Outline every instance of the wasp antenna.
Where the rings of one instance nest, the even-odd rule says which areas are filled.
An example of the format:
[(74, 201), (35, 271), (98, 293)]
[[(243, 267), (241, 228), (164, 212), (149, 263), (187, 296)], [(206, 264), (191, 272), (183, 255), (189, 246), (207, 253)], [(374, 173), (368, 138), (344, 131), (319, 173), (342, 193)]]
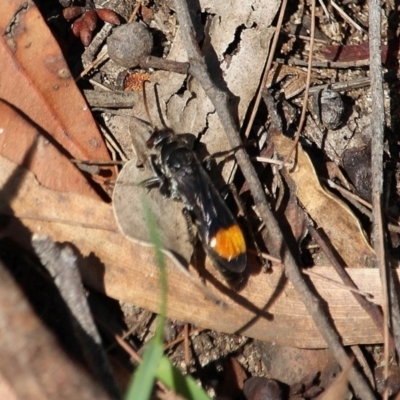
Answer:
[(148, 106), (146, 91), (146, 83), (150, 82), (147, 80), (143, 82), (143, 98), (145, 109), (147, 116), (149, 122), (153, 129), (154, 131), (155, 127), (154, 124), (150, 115), (150, 114)]
[(163, 128), (168, 129), (168, 127), (164, 119), (163, 114), (161, 108), (158, 92), (157, 88), (158, 84), (159, 83), (155, 83), (154, 88), (156, 103), (157, 108), (160, 120), (163, 127)]

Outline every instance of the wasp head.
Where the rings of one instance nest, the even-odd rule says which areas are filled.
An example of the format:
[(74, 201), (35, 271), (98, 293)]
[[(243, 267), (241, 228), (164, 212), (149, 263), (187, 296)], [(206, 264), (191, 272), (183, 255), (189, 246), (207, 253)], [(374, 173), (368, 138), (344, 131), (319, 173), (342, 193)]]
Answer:
[(170, 128), (162, 128), (164, 129), (154, 131), (150, 137), (146, 142), (147, 147), (150, 149), (154, 148), (158, 148), (169, 142), (171, 138), (175, 135), (174, 131)]

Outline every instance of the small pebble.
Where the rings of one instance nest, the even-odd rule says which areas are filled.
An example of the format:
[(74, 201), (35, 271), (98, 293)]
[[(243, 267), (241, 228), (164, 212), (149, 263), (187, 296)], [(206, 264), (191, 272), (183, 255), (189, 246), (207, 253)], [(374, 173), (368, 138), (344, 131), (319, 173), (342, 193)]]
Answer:
[(141, 60), (145, 57), (149, 56), (153, 47), (153, 37), (147, 28), (142, 23), (133, 22), (133, 23), (122, 25), (113, 30), (113, 32), (107, 40), (108, 52), (109, 57), (116, 63), (121, 66), (127, 68), (133, 68), (139, 65)]

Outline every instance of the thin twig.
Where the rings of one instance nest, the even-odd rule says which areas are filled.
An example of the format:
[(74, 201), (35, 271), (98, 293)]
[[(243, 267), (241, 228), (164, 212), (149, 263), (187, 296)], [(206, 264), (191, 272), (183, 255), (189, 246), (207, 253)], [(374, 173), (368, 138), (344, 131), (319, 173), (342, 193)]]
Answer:
[[(310, 37), (308, 36), (292, 34), (288, 34), (289, 37), (292, 37), (296, 39), (300, 39), (308, 42), (310, 41)], [(328, 45), (329, 41), (325, 39), (319, 39), (315, 38), (314, 41), (317, 43)]]
[(139, 94), (135, 92), (131, 92), (113, 91), (114, 92), (99, 90), (91, 90), (87, 89), (83, 91), (87, 102), (88, 102), (91, 107), (102, 108), (131, 108), (140, 98)]
[[(184, 334), (181, 334), (180, 336), (175, 339), (164, 346), (164, 349), (165, 351), (184, 341)], [(192, 336), (196, 335), (208, 329), (204, 328), (197, 328), (199, 329), (190, 330), (189, 335)]]
[(250, 131), (253, 125), (255, 118), (257, 112), (261, 101), (262, 93), (267, 81), (268, 77), (273, 61), (275, 52), (277, 45), (282, 24), (287, 4), (287, 0), (283, 0), (281, 6), (277, 24), (274, 34), (273, 40), (270, 47), (266, 65), (263, 74), (260, 85), (251, 115), (248, 123), (246, 129), (244, 136), (249, 138)]
[(359, 196), (351, 192), (347, 189), (342, 187), (343, 186), (338, 185), (333, 181), (329, 179), (320, 178), (318, 178), (326, 182), (331, 188), (335, 189), (348, 199), (351, 198), (364, 206), (368, 209), (370, 210), (372, 209), (372, 205), (367, 201), (363, 199)]
[[(95, 63), (98, 64), (97, 60), (93, 61), (101, 46), (103, 45), (104, 41), (109, 35), (113, 27), (113, 25), (109, 23), (105, 23), (101, 29), (96, 35), (90, 44), (85, 50), (82, 56), (82, 62), (85, 68), (85, 71), (88, 67), (92, 68), (91, 64)], [(77, 80), (81, 79), (78, 76)], [(107, 52), (105, 49), (105, 55)], [(85, 74), (88, 72), (87, 70)]]
[(372, 371), (368, 361), (366, 359), (359, 345), (352, 345), (351, 348), (356, 358), (368, 379), (371, 385), (375, 390), (376, 388), (375, 381), (373, 372)]
[[(268, 205), (265, 193), (247, 153), (243, 149), (239, 149), (236, 154), (236, 158), (253, 196), (254, 203), (264, 222), (267, 226), (272, 239), (268, 244), (272, 254), (277, 257), (281, 256), (286, 269), (286, 274), (309, 311), (316, 325), (343, 369), (350, 363), (350, 358), (345, 350), (337, 333), (333, 328), (330, 318), (326, 315), (321, 302), (309, 289), (302, 276), (291, 252), (284, 240), (283, 235), (277, 222)], [(217, 88), (211, 79), (206, 65), (195, 38), (194, 29), (186, 0), (175, 0), (174, 4), (176, 13), (185, 42), (186, 50), (190, 64), (190, 73), (201, 85), (214, 106), (226, 133), (231, 147), (236, 147), (242, 145), (239, 130), (229, 110), (227, 101), (228, 97), (226, 93)], [(359, 371), (353, 366), (349, 374), (350, 382), (359, 396), (364, 399), (374, 399), (375, 397), (368, 383)]]
[(305, 123), (307, 110), (308, 110), (308, 100), (311, 80), (312, 68), (312, 63), (314, 43), (315, 31), (315, 0), (311, 0), (311, 23), (310, 34), (309, 53), (309, 57), (307, 71), (306, 84), (303, 99), (302, 109), (299, 123), (298, 128), (296, 132), (294, 142), (292, 147), (288, 153), (285, 157), (283, 162), (287, 163), (298, 144), (303, 127)]
[(108, 57), (108, 54), (105, 50), (105, 52), (101, 54), (84, 69), (75, 80), (75, 82), (77, 82), (83, 77), (91, 70), (99, 64)]
[(132, 13), (129, 19), (128, 18), (128, 23), (132, 23), (137, 14), (142, 2), (142, 0), (138, 0)]
[(122, 165), (122, 166), (126, 164), (126, 161), (122, 161), (104, 160), (86, 160), (70, 159), (71, 162), (75, 164), (95, 165), (106, 166)]
[[(331, 188), (335, 189), (340, 192), (343, 196), (348, 201), (356, 208), (365, 215), (372, 221), (373, 216), (372, 209), (372, 205), (368, 202), (357, 195), (353, 193), (332, 181), (332, 180), (319, 177), (320, 180), (326, 182)], [(388, 219), (394, 221), (394, 223), (392, 222), (387, 223), (387, 229), (391, 232), (400, 233), (400, 227), (398, 224), (399, 222), (387, 215), (386, 215)]]
[(305, 269), (303, 269), (302, 272), (303, 274), (317, 278), (325, 281), (332, 285), (352, 292), (369, 299), (371, 299), (374, 297), (370, 293), (364, 292), (354, 287), (336, 281), (323, 275), (317, 273), (311, 270)]
[[(359, 59), (361, 60), (347, 61), (332, 61), (328, 60), (324, 61), (323, 60), (319, 61), (312, 61), (312, 68), (321, 68), (342, 69), (357, 68), (369, 66), (369, 59)], [(283, 59), (279, 58), (274, 61), (280, 64), (305, 67), (308, 65), (308, 61), (292, 57), (288, 59)]]
[(283, 162), (279, 160), (271, 158), (259, 156), (255, 157), (252, 157), (252, 160), (263, 163), (267, 163), (277, 165), (281, 167), (284, 166), (290, 168), (288, 169), (293, 168), (293, 162), (283, 164)]
[[(383, 229), (382, 201), (383, 183), (383, 151), (384, 129), (385, 114), (384, 109), (384, 101), (382, 77), (381, 40), (381, 2), (378, 0), (369, 0), (369, 42), (370, 60), (371, 94), (372, 104), (374, 104), (371, 115), (371, 124), (373, 133), (371, 137), (371, 161), (372, 183), (373, 217), (373, 243), (381, 274), (382, 288), (382, 303), (384, 318), (384, 379), (387, 380), (389, 373), (389, 312), (388, 279), (390, 275), (387, 273), (387, 269), (385, 253), (385, 245)], [(389, 395), (385, 389), (384, 399)]]
[(110, 92), (112, 91), (112, 89), (103, 84), (100, 83), (93, 79), (89, 79), (89, 82), (94, 86), (96, 86), (103, 90)]
[(319, 2), (321, 6), (321, 7), (323, 10), (326, 17), (330, 20), (331, 20), (328, 10), (323, 0), (319, 0)]
[[(125, 341), (121, 336), (113, 332), (112, 333), (116, 341), (121, 348), (137, 363), (141, 363), (142, 359), (141, 358), (135, 350), (127, 343)], [(169, 392), (169, 390), (160, 380), (156, 380), (156, 383), (159, 388), (165, 392)], [(108, 328), (104, 325), (103, 326), (104, 328)], [(107, 330), (110, 332), (110, 330), (108, 329)]]
[[(329, 261), (345, 285), (358, 289), (341, 264), (337, 259), (330, 247), (324, 241), (317, 230), (313, 227), (309, 225), (308, 230), (313, 238), (327, 257)], [(384, 319), (381, 311), (379, 307), (373, 303), (370, 302), (363, 297), (356, 293), (353, 293), (354, 297), (360, 305), (369, 315), (379, 330), (382, 334), (383, 337), (385, 333), (384, 323)], [(394, 352), (394, 341), (392, 335), (388, 335), (388, 342), (390, 345), (391, 351)]]
[(351, 18), (349, 17), (347, 13), (346, 13), (332, 0), (330, 0), (330, 2), (333, 8), (335, 8), (342, 18), (358, 30), (363, 33), (366, 31)]
[(189, 324), (186, 323), (184, 326), (184, 351), (185, 367), (187, 371), (189, 370), (190, 362), (190, 352), (189, 343)]

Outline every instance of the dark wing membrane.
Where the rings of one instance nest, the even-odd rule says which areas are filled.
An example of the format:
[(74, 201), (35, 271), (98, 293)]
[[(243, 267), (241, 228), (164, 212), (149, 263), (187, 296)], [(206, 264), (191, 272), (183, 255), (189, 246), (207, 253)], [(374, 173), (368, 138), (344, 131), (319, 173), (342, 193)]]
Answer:
[(196, 157), (194, 156), (191, 163), (178, 171), (172, 177), (183, 200), (187, 208), (191, 210), (195, 217), (200, 230), (203, 228), (208, 232), (200, 232), (204, 239), (208, 240), (209, 238), (214, 236), (217, 231), (222, 228), (227, 228), (236, 223), (234, 218), (218, 191), (212, 183), (210, 178)]
[(224, 274), (235, 273), (241, 273), (245, 269), (247, 262), (245, 241), (241, 230), (232, 214), (219, 193), (211, 182), (210, 178), (196, 157), (193, 155), (192, 161), (176, 171), (171, 178), (185, 205), (194, 215), (201, 240), (207, 252), (220, 269)]

